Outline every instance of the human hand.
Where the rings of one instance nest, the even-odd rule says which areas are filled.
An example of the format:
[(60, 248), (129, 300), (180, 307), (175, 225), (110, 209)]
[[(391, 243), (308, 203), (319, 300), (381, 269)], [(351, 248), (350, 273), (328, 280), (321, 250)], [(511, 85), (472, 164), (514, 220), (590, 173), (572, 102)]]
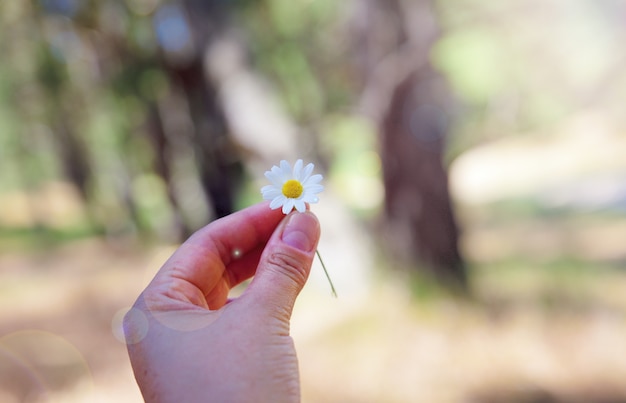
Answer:
[[(320, 235), (319, 223), (314, 214), (294, 212), (285, 217), (280, 210), (270, 210), (267, 203), (261, 203), (213, 222), (191, 236), (162, 267), (125, 317), (124, 326), (130, 359), (135, 376), (145, 400), (152, 402), (299, 402), (300, 392), (297, 358), (293, 342), (289, 334), (289, 322), (296, 298), (306, 282)], [(253, 280), (239, 298), (227, 300), (230, 288), (253, 276)]]

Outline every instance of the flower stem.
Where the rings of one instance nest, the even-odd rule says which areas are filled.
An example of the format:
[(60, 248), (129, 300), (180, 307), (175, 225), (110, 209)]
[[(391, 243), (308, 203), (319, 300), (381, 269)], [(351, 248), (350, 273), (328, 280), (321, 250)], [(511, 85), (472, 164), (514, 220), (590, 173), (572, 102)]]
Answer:
[(332, 295), (336, 298), (337, 298), (337, 294), (333, 284), (332, 280), (331, 280), (325, 265), (321, 256), (318, 249), (316, 249), (316, 253), (319, 260), (321, 264), (325, 274), (328, 280), (331, 287)]

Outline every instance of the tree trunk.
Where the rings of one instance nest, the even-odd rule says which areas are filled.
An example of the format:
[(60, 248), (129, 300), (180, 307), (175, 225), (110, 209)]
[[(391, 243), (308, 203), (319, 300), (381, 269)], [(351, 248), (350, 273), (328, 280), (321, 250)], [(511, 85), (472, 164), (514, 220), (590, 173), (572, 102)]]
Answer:
[(429, 67), (424, 67), (400, 83), (393, 93), (390, 104), (381, 124), (381, 152), (385, 193), (385, 214), (390, 243), (396, 253), (427, 270), (444, 285), (460, 291), (467, 290), (467, 281), (464, 264), (457, 246), (458, 232), (448, 190), (448, 176), (442, 161), (445, 133), (445, 112), (437, 103), (436, 73)]
[(181, 87), (187, 102), (189, 115), (193, 124), (191, 136), (200, 182), (210, 204), (210, 216), (217, 218), (233, 213), (235, 195), (242, 178), (242, 166), (239, 155), (230, 135), (225, 113), (217, 92), (217, 87), (206, 73), (205, 54), (212, 43), (218, 39), (229, 26), (228, 3), (201, 0), (183, 0), (164, 6), (164, 21), (175, 20), (185, 25), (189, 32), (183, 31), (176, 43), (164, 47), (164, 67), (176, 83)]
[(450, 103), (450, 97), (442, 79), (430, 64), (429, 54), (439, 32), (436, 18), (430, 0), (356, 0), (354, 31), (354, 57), (363, 78), (364, 89), (361, 107), (379, 123), (380, 145), (385, 191), (385, 222), (387, 239), (394, 256), (399, 257), (417, 270), (426, 271), (444, 286), (464, 294), (468, 287), (465, 266), (457, 245), (459, 235), (448, 190), (448, 177), (443, 161), (447, 123), (446, 112)]

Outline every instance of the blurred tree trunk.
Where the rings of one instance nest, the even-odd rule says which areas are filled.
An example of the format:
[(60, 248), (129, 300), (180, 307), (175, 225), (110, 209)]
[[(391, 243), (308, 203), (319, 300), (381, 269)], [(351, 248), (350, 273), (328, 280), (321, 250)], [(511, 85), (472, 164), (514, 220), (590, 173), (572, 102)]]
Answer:
[(381, 154), (385, 192), (385, 222), (387, 239), (394, 256), (399, 257), (417, 270), (424, 270), (446, 287), (465, 294), (468, 288), (465, 266), (457, 245), (459, 234), (448, 190), (448, 177), (443, 162), (447, 121), (446, 114), (451, 102), (443, 80), (433, 68), (428, 59), (431, 48), (438, 34), (437, 22), (428, 0), (403, 1), (399, 0), (362, 0), (357, 3), (356, 15), (357, 63), (361, 66), (365, 87), (363, 107), (375, 117), (379, 125)]
[(432, 78), (436, 74), (431, 68), (424, 66), (399, 84), (394, 90), (389, 108), (384, 116), (381, 127), (381, 151), (385, 192), (385, 211), (390, 239), (394, 249), (428, 270), (443, 284), (459, 291), (467, 291), (467, 281), (464, 264), (457, 245), (459, 235), (448, 190), (448, 176), (442, 161), (445, 130), (442, 126), (443, 111), (433, 105)]
[[(46, 119), (50, 126), (54, 148), (61, 166), (63, 175), (78, 191), (85, 207), (88, 223), (98, 231), (102, 230), (101, 225), (92, 211), (93, 199), (90, 189), (94, 178), (93, 170), (89, 155), (89, 150), (84, 138), (78, 129), (79, 123), (74, 111), (76, 106), (81, 103), (72, 97), (77, 95), (71, 92), (69, 83), (70, 79), (66, 64), (54, 56), (49, 46), (43, 46), (37, 43), (37, 60), (36, 79), (42, 90), (42, 97), (48, 109)], [(33, 9), (31, 17), (34, 21), (33, 25), (39, 36), (44, 29), (41, 24), (44, 15), (43, 10)]]
[(230, 135), (224, 110), (218, 95), (217, 86), (206, 73), (205, 56), (208, 49), (229, 27), (229, 16), (227, 3), (198, 0), (185, 0), (180, 3), (184, 18), (190, 31), (189, 43), (185, 44), (165, 58), (165, 66), (169, 73), (182, 88), (187, 100), (190, 117), (193, 123), (192, 140), (201, 185), (211, 203), (211, 216), (220, 218), (233, 212), (236, 191), (241, 181), (242, 165)]
[(181, 241), (185, 239), (193, 233), (193, 231), (186, 221), (184, 216), (183, 211), (175, 190), (172, 165), (174, 157), (174, 150), (169, 141), (163, 123), (161, 114), (155, 102), (152, 101), (148, 103), (148, 111), (146, 119), (147, 130), (147, 134), (154, 152), (154, 171), (163, 181), (168, 201), (172, 208), (173, 218), (172, 228), (175, 233), (176, 238)]

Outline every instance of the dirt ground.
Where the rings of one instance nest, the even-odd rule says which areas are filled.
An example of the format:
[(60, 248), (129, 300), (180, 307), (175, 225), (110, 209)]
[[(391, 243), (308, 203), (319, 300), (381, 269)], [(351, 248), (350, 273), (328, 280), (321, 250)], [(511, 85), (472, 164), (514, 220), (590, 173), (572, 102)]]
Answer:
[(119, 312), (132, 304), (146, 280), (145, 271), (158, 252), (112, 245), (99, 240), (86, 240), (71, 243), (55, 249), (25, 254), (6, 254), (0, 258), (0, 374), (0, 402), (109, 401), (131, 402), (142, 401), (134, 383), (123, 342), (119, 340)]
[[(420, 298), (409, 292), (404, 279), (381, 276), (367, 291), (347, 291), (332, 299), (318, 272), (304, 291), (294, 313), (292, 333), (299, 353), (304, 402), (626, 402), (626, 272), (607, 272), (584, 284), (552, 289), (521, 272), (517, 274), (480, 274), (474, 279), (479, 298), (471, 303), (434, 297)], [(155, 271), (171, 252), (172, 247), (146, 247), (105, 243), (100, 240), (81, 240), (41, 253), (5, 254), (0, 261), (0, 402), (140, 402), (141, 398), (131, 373), (119, 327), (120, 314), (128, 307)]]

